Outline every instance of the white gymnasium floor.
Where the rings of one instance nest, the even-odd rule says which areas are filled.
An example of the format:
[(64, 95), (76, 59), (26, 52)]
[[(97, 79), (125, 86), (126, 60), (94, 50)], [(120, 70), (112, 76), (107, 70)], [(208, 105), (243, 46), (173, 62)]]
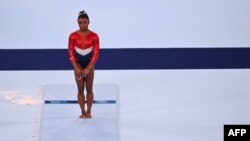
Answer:
[[(118, 89), (116, 85), (106, 84), (99, 85), (95, 85), (95, 99), (94, 103), (92, 107), (92, 115), (95, 117), (92, 119), (79, 120), (80, 113), (78, 104), (71, 102), (76, 102), (75, 94), (77, 93), (76, 86), (74, 85), (63, 85), (56, 84), (52, 85), (46, 85), (43, 87), (44, 99), (47, 104), (43, 105), (41, 116), (41, 123), (38, 119), (37, 125), (39, 134), (37, 135), (41, 141), (55, 140), (66, 141), (77, 141), (81, 140), (92, 141), (117, 141), (120, 139), (118, 135), (119, 119), (118, 121), (119, 113), (119, 106)], [(46, 102), (51, 102), (49, 104)]]
[[(96, 71), (95, 80), (95, 85), (104, 84), (114, 84), (119, 87), (120, 103), (120, 141), (143, 141), (160, 140), (183, 141), (219, 141), (223, 140), (223, 124), (250, 124), (250, 115), (249, 111), (250, 103), (250, 69), (233, 69), (235, 70), (226, 69), (214, 70), (210, 70), (132, 70), (110, 71)], [(58, 84), (74, 84), (73, 74), (72, 71), (0, 71), (0, 141), (11, 141), (15, 140), (22, 141), (33, 141), (37, 140), (38, 131), (36, 122), (39, 116), (39, 86)], [(86, 121), (75, 117), (74, 121), (79, 122), (79, 126), (73, 127), (76, 131), (83, 126)], [(63, 129), (60, 138), (69, 138), (65, 131), (65, 135)], [(98, 124), (93, 124), (97, 131), (100, 131), (100, 123), (96, 122)], [(74, 138), (82, 135), (77, 134), (71, 138)], [(49, 128), (57, 129), (57, 127), (46, 127), (50, 130)], [(93, 121), (97, 120), (94, 115)], [(64, 105), (66, 109), (68, 105)], [(73, 115), (69, 118), (74, 118)], [(99, 140), (97, 138), (92, 140)]]

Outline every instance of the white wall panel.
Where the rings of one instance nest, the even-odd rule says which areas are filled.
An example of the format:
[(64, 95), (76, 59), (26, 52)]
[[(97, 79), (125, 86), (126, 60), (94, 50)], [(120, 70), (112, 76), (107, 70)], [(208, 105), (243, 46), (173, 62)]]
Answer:
[(118, 1), (112, 0), (107, 0), (103, 1), (97, 0), (73, 0), (69, 1), (55, 0), (24, 0), (20, 1), (12, 0), (0, 0), (0, 15), (1, 19), (0, 26), (0, 48), (67, 48), (67, 40), (69, 33), (78, 28), (76, 21), (77, 15), (80, 10), (85, 9), (89, 14), (91, 22), (90, 28), (95, 31), (100, 35), (102, 48), (142, 48), (148, 47), (152, 48), (157, 47), (250, 47), (250, 38), (250, 20), (249, 16), (250, 10), (250, 1), (244, 0), (153, 0), (122, 0)]

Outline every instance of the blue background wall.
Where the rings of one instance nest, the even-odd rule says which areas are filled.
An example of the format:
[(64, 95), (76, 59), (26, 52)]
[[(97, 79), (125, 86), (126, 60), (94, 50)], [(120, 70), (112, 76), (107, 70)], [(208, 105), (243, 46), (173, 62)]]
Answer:
[[(101, 49), (98, 63), (96, 65), (96, 69), (101, 70), (108, 70), (131, 69), (221, 69), (246, 68), (250, 68), (250, 48), (164, 48), (156, 48), (138, 49)], [(68, 70), (73, 69), (68, 58), (68, 54), (67, 49), (35, 49), (9, 50), (5, 49), (0, 51), (0, 70)]]

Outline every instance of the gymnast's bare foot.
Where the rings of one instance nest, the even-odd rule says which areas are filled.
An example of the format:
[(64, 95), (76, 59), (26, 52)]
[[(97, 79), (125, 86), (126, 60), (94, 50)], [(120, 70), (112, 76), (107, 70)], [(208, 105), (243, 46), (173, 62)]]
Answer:
[(92, 117), (91, 113), (86, 113), (86, 119), (91, 119)]
[(86, 114), (82, 114), (78, 117), (82, 119), (86, 119)]

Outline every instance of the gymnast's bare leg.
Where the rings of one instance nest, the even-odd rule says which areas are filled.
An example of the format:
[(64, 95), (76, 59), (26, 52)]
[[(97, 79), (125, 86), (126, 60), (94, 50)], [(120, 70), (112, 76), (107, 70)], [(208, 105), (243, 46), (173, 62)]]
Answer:
[(93, 88), (94, 72), (94, 67), (92, 67), (89, 73), (86, 78), (86, 87), (87, 93), (86, 97), (87, 101), (87, 105), (86, 118), (92, 118), (91, 111), (94, 97)]
[(81, 116), (80, 114), (79, 118), (84, 118), (84, 119), (86, 118), (85, 103), (84, 89), (85, 85), (84, 84), (84, 79), (77, 78), (77, 76), (75, 76), (77, 85), (78, 92), (77, 99), (78, 97), (78, 102), (81, 109)]

